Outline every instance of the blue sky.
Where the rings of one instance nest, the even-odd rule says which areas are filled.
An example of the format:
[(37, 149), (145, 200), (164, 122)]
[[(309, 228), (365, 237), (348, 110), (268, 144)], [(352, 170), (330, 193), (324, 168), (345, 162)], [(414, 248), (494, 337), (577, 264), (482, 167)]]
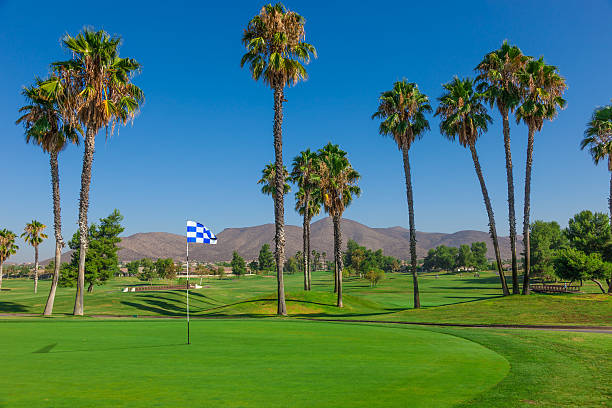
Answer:
[[(103, 7), (89, 2), (25, 2), (0, 0), (0, 150), (2, 181), (0, 189), (0, 226), (20, 233), (25, 223), (34, 217), (47, 225), (52, 236), (52, 215), (48, 157), (35, 147), (24, 143), (23, 129), (13, 124), (23, 100), (19, 89), (47, 73), (50, 61), (68, 58), (59, 41), (64, 33), (75, 34), (86, 25), (124, 37), (120, 55), (135, 58), (144, 66), (135, 81), (145, 92), (146, 102), (136, 120), (106, 141), (103, 132), (97, 138), (91, 194), (90, 221), (95, 221), (117, 208), (125, 215), (126, 234), (153, 231), (183, 233), (186, 218), (203, 222), (214, 230), (273, 222), (272, 198), (262, 195), (256, 182), (264, 165), (273, 159), (272, 130), (273, 107), (272, 92), (239, 67), (242, 31), (250, 18), (257, 13), (263, 2), (125, 2), (119, 7)], [(345, 216), (373, 227), (407, 226), (407, 212), (401, 155), (391, 140), (377, 135), (377, 123), (371, 120), (379, 94), (404, 77), (417, 83), (436, 105), (442, 85), (454, 76), (473, 76), (473, 69), (485, 53), (498, 47), (505, 38), (529, 55), (544, 56), (547, 62), (558, 66), (568, 83), (568, 108), (536, 135), (532, 195), (532, 219), (558, 220), (564, 226), (568, 218), (582, 209), (607, 211), (608, 176), (605, 166), (595, 167), (589, 156), (577, 147), (593, 108), (608, 103), (612, 97), (612, 54), (610, 50), (612, 4), (609, 0), (559, 1), (392, 2), (288, 1), (284, 4), (305, 16), (307, 40), (315, 45), (320, 57), (309, 65), (310, 80), (286, 91), (284, 134), (284, 155), (286, 164), (303, 148), (317, 149), (330, 140), (348, 151), (351, 162), (361, 174), (362, 196), (346, 211)], [(431, 117), (431, 131), (413, 146), (411, 153), (417, 230), (451, 232), (463, 229), (487, 230), (487, 220), (469, 152), (439, 135), (437, 118)], [(501, 235), (508, 232), (503, 144), (499, 114), (492, 112), (495, 123), (477, 145)], [(68, 240), (76, 229), (82, 147), (71, 147), (60, 155), (64, 237)], [(522, 218), (526, 126), (511, 124), (519, 229)], [(300, 219), (293, 209), (293, 196), (286, 201), (286, 222), (300, 225)], [(41, 258), (50, 257), (53, 247), (52, 238), (41, 247)], [(33, 251), (27, 247), (11, 260), (29, 261)]]

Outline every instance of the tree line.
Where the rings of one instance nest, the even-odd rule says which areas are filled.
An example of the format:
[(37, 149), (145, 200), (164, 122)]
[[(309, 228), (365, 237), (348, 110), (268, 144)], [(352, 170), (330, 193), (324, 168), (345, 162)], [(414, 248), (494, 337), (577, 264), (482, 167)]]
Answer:
[(489, 268), (489, 263), (486, 256), (487, 247), (485, 242), (474, 242), (470, 245), (462, 244), (459, 248), (442, 245), (430, 249), (422, 265), (424, 270), (453, 270), (459, 268), (473, 268), (476, 270), (484, 270)]

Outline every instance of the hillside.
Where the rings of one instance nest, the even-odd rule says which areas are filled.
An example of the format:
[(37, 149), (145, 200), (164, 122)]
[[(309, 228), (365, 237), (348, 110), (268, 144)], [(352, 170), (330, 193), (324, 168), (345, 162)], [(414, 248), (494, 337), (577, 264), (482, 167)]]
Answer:
[[(198, 261), (215, 262), (231, 259), (234, 249), (247, 260), (256, 258), (262, 245), (268, 242), (273, 249), (274, 231), (274, 223), (250, 227), (236, 228), (228, 228), (217, 234), (218, 245), (190, 245), (190, 259)], [(121, 240), (119, 255), (120, 260), (127, 261), (144, 258), (172, 258), (178, 260), (185, 260), (186, 245), (184, 236), (163, 232), (136, 233)], [(353, 239), (361, 245), (374, 249), (383, 249), (384, 253), (401, 259), (407, 259), (409, 255), (409, 230), (403, 227), (373, 228), (345, 218), (342, 223), (343, 243)], [(488, 233), (482, 231), (466, 230), (453, 233), (430, 233), (417, 231), (417, 253), (419, 257), (424, 257), (429, 249), (441, 245), (453, 246), (457, 247), (462, 244), (470, 244), (476, 241), (486, 241), (489, 259), (494, 257), (493, 248)], [(329, 218), (324, 218), (312, 224), (311, 231), (311, 248), (321, 252), (325, 251), (329, 258), (333, 252), (333, 228)], [(302, 249), (302, 227), (287, 225), (285, 229), (286, 239), (286, 254), (291, 255)], [(510, 257), (508, 237), (500, 237), (501, 253), (504, 260)], [(517, 244), (518, 253), (522, 252), (522, 242), (519, 237)], [(63, 255), (63, 261), (69, 261), (69, 252)]]

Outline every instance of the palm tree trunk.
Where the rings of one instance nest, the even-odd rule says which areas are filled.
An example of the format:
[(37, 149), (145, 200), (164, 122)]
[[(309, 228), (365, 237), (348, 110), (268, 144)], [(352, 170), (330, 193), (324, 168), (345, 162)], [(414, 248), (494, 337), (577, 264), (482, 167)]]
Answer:
[(311, 220), (312, 219), (308, 218), (307, 223), (307, 240), (308, 260), (308, 275), (307, 279), (308, 281), (307, 287), (308, 286), (307, 290), (311, 291), (311, 273), (312, 267), (310, 247), (310, 224)]
[(343, 308), (342, 289), (342, 272), (343, 266), (341, 250), (342, 245), (341, 226), (341, 216), (333, 216), (334, 238), (334, 245), (335, 267), (336, 276), (337, 296), (337, 307)]
[(530, 225), (530, 195), (531, 177), (533, 157), (534, 133), (534, 128), (529, 126), (528, 134), (527, 155), (526, 162), (525, 185), (524, 208), (523, 234), (524, 252), (524, 271), (523, 294), (527, 296), (530, 292), (529, 284), (530, 274), (530, 233), (529, 229)]
[(49, 294), (45, 307), (43, 315), (46, 316), (51, 316), (53, 311), (54, 301), (58, 283), (61, 263), (61, 250), (63, 246), (63, 239), (61, 233), (61, 209), (59, 185), (58, 152), (52, 152), (50, 155), (50, 161), (52, 185), (52, 192), (54, 216), (54, 227), (56, 244), (55, 253), (55, 260), (54, 271), (51, 288)]
[(610, 221), (610, 225), (612, 229), (612, 156), (610, 156), (609, 161), (609, 167), (611, 171), (610, 174), (610, 185), (609, 190), (610, 188), (609, 197), (609, 207)]
[(307, 222), (308, 214), (308, 200), (309, 202), (308, 194), (306, 194), (306, 197), (303, 220), (303, 261), (304, 283), (304, 289), (305, 291), (309, 290), (308, 285), (308, 246), (307, 242), (308, 238), (308, 220)]
[(409, 214), (410, 242), (410, 246), (411, 266), (413, 278), (413, 292), (414, 300), (413, 298), (414, 308), (420, 308), (420, 300), (418, 283), (417, 270), (416, 238), (416, 231), (414, 217), (414, 210), (413, 193), (411, 179), (411, 175), (409, 157), (409, 146), (405, 143), (402, 148), (405, 177), (407, 199)]
[(510, 242), (512, 262), (512, 290), (513, 294), (520, 294), (519, 286), (516, 245), (516, 226), (515, 203), (514, 193), (513, 170), (510, 142), (510, 128), (507, 109), (505, 109), (502, 114), (503, 118), (503, 127), (504, 143), (506, 164), (507, 182), (508, 204), (508, 214), (510, 237)]
[(34, 287), (34, 293), (36, 294), (37, 292), (38, 280), (39, 256), (38, 245), (36, 245), (35, 247), (34, 245), (35, 253), (35, 275), (34, 282), (35, 280)]
[(337, 293), (338, 291), (338, 275), (337, 266), (335, 260), (335, 251), (334, 254), (334, 293)]
[(0, 290), (2, 287), (3, 271), (3, 262), (4, 261), (0, 260)]
[(277, 280), (277, 314), (285, 316), (287, 312), (285, 300), (283, 270), (285, 258), (284, 253), (285, 240), (284, 225), (284, 188), (285, 176), (283, 171), (282, 142), (283, 101), (284, 100), (283, 87), (277, 85), (274, 89), (274, 123), (273, 127), (276, 171), (275, 177), (276, 189), (276, 194), (274, 194), (275, 214), (275, 249)]
[(89, 192), (91, 181), (92, 166), (95, 147), (95, 131), (92, 127), (88, 127), (86, 133), (81, 181), (81, 185), (79, 207), (80, 255), (79, 259), (77, 283), (77, 288), (73, 313), (75, 315), (82, 316), (84, 312), (84, 301), (85, 265), (86, 255), (88, 247), (88, 220), (87, 220), (89, 201)]
[(508, 289), (503, 270), (495, 224), (494, 215), (490, 200), (480, 165), (477, 153), (474, 144), (469, 145), (473, 160), (476, 173), (479, 180), (487, 213), (488, 214), (490, 233), (493, 243), (499, 277), (501, 282), (503, 294), (505, 296), (509, 295)]

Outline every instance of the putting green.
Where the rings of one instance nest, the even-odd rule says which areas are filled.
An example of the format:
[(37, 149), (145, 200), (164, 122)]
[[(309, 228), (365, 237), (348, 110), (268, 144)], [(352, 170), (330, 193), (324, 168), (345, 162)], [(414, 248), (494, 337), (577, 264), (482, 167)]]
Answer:
[(82, 407), (121, 406), (164, 407), (168, 406), (245, 407), (369, 407), (374, 406), (449, 407), (485, 391), (503, 378), (509, 370), (509, 363), (498, 354), (476, 343), (445, 334), (399, 327), (277, 320), (196, 320), (191, 323), (192, 345), (184, 345), (184, 322), (173, 320), (36, 320), (0, 322), (0, 345), (3, 378), (0, 384), (0, 406)]

